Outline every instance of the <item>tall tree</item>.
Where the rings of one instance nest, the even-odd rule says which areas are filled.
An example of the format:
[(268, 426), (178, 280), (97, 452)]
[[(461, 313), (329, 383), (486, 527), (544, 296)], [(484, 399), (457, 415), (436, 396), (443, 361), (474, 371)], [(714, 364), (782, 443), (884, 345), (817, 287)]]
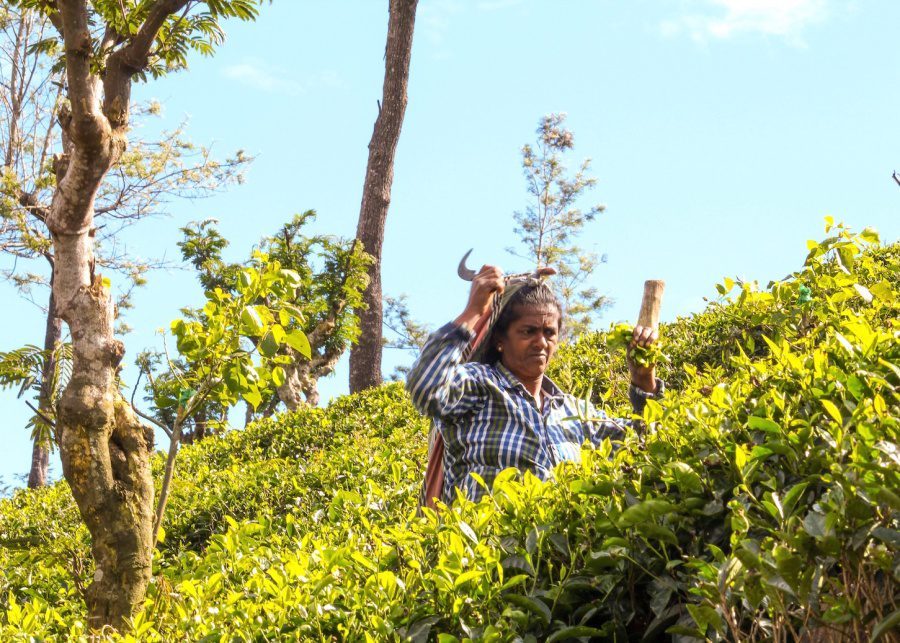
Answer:
[(66, 108), (56, 117), (62, 130), (63, 151), (53, 159), (55, 183), (49, 209), (43, 216), (52, 238), (54, 261), (52, 287), (55, 314), (67, 324), (72, 339), (73, 361), (71, 377), (57, 404), (56, 431), (64, 474), (90, 535), (96, 572), (85, 596), (91, 626), (123, 627), (144, 598), (151, 574), (153, 511), (153, 483), (150, 468), (154, 432), (140, 422), (119, 390), (118, 373), (125, 348), (113, 330), (116, 311), (109, 281), (97, 271), (95, 206), (97, 195), (109, 171), (126, 153), (133, 81), (137, 77), (156, 76), (185, 67), (190, 48), (208, 55), (224, 36), (219, 22), (226, 17), (254, 19), (260, 0), (18, 0), (15, 6), (40, 10), (52, 22), (65, 71), (63, 83)]
[[(368, 280), (367, 271), (372, 259), (362, 250), (360, 243), (328, 235), (304, 235), (302, 229), (316, 217), (314, 210), (307, 210), (282, 226), (278, 232), (261, 240), (259, 249), (268, 259), (297, 274), (299, 278), (294, 300), (289, 303), (303, 310), (303, 319), (295, 325), (308, 339), (305, 356), (288, 344), (282, 343), (279, 350), (284, 359), (273, 390), (265, 398), (261, 406), (262, 415), (271, 415), (280, 402), (293, 411), (304, 403), (315, 407), (319, 401), (318, 380), (332, 373), (340, 356), (359, 337), (359, 317), (363, 304), (362, 295)], [(184, 259), (192, 263), (198, 271), (201, 283), (208, 292), (218, 288), (229, 294), (236, 292), (243, 265), (224, 263), (220, 254), (229, 243), (218, 232), (210, 220), (183, 227), (184, 239), (179, 245)], [(220, 411), (214, 410), (213, 415), (221, 415)]]
[(533, 262), (536, 269), (550, 265), (558, 271), (554, 278), (566, 309), (568, 335), (577, 335), (589, 329), (594, 315), (610, 301), (594, 287), (584, 285), (602, 259), (593, 253), (586, 252), (575, 243), (575, 239), (583, 230), (584, 226), (605, 209), (604, 205), (594, 205), (583, 211), (579, 206), (581, 198), (596, 185), (597, 179), (589, 175), (590, 159), (584, 160), (574, 174), (569, 173), (564, 163), (564, 155), (574, 147), (574, 134), (565, 127), (566, 115), (558, 113), (544, 116), (536, 129), (537, 139), (534, 145), (527, 144), (522, 147), (522, 166), (531, 200), (524, 211), (515, 212), (516, 232), (525, 248), (524, 254), (509, 247), (509, 252)]
[[(33, 447), (28, 482), (30, 488), (46, 485), (52, 440), (50, 426), (58, 393), (52, 386), (57, 348), (62, 340), (62, 320), (55, 314), (52, 290), (46, 303), (39, 301), (35, 286), (50, 286), (54, 268), (53, 244), (46, 224), (55, 186), (52, 160), (54, 155), (63, 152), (59, 116), (66, 118), (69, 108), (64, 99), (64, 70), (57, 64), (60, 42), (50, 36), (54, 30), (46, 16), (28, 5), (0, 7), (0, 142), (4, 167), (0, 184), (0, 251), (15, 258), (11, 268), (0, 270), (0, 276), (12, 282), (24, 297), (41, 307), (45, 315), (42, 373), (38, 383), (38, 411), (31, 420)], [(97, 230), (96, 264), (125, 276), (127, 285), (119, 288), (117, 304), (120, 310), (127, 307), (130, 290), (144, 281), (147, 270), (157, 266), (157, 262), (132, 258), (118, 236), (123, 228), (158, 213), (170, 197), (200, 198), (241, 178), (241, 170), (249, 159), (241, 154), (220, 163), (212, 158), (208, 149), (198, 148), (185, 138), (183, 125), (152, 142), (134, 141), (101, 182), (95, 201), (94, 212)], [(131, 110), (143, 118), (159, 114), (158, 103)]]
[(366, 251), (374, 260), (369, 270), (369, 285), (364, 295), (365, 307), (360, 316), (361, 335), (356, 346), (351, 349), (349, 384), (350, 391), (355, 392), (379, 385), (382, 380), (381, 366), (382, 350), (382, 305), (381, 260), (386, 218), (390, 203), (394, 160), (407, 104), (407, 92), (416, 10), (418, 0), (389, 0), (389, 16), (385, 58), (385, 72), (382, 98), (369, 147), (369, 153), (357, 231), (357, 236)]

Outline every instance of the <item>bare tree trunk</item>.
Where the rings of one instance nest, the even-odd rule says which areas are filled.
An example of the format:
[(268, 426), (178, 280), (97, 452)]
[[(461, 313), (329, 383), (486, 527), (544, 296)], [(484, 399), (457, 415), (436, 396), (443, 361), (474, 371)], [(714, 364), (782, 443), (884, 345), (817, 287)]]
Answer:
[(310, 407), (317, 407), (320, 401), (320, 396), (317, 385), (317, 379), (311, 379), (305, 383), (303, 390), (306, 402)]
[(303, 360), (284, 367), (286, 375), (285, 382), (277, 388), (278, 397), (285, 405), (289, 411), (295, 411), (304, 406), (314, 407), (318, 406), (320, 399), (317, 384), (318, 377), (329, 374), (333, 368), (333, 364), (328, 367), (323, 368), (321, 372), (315, 367), (319, 362), (315, 357), (312, 362), (306, 361), (294, 353), (295, 360)]
[[(62, 332), (62, 321), (55, 313), (55, 301), (52, 290), (49, 299), (45, 331), (44, 347), (45, 356), (41, 377), (41, 386), (38, 406), (41, 411), (51, 410), (53, 396), (54, 376), (57, 366), (57, 349), (61, 340)], [(46, 485), (48, 476), (50, 446), (45, 436), (37, 435), (34, 440), (32, 457), (28, 483), (28, 488), (38, 488)], [(51, 261), (51, 284), (53, 272), (52, 261)]]
[(34, 489), (46, 486), (49, 469), (49, 456), (50, 450), (48, 444), (37, 435), (33, 442), (33, 446), (30, 470), (28, 480), (28, 488)]
[(304, 359), (293, 351), (288, 352), (294, 360), (292, 364), (284, 365), (285, 376), (285, 380), (282, 385), (277, 387), (277, 396), (285, 405), (289, 411), (296, 411), (302, 404), (302, 391), (298, 371), (299, 369), (298, 360)]
[(358, 344), (350, 350), (350, 392), (356, 392), (381, 384), (382, 322), (381, 257), (386, 218), (390, 202), (394, 159), (407, 103), (407, 91), (417, 0), (390, 0), (382, 102), (369, 146), (369, 154), (357, 232), (357, 237), (374, 260), (369, 269), (369, 284), (364, 296), (366, 307), (360, 314), (360, 336)]

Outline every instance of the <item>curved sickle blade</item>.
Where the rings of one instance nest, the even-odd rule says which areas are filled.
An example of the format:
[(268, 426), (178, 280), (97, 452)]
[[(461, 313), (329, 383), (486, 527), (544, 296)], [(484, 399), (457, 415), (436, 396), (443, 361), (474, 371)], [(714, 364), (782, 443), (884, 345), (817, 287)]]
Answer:
[(476, 275), (476, 272), (470, 269), (466, 265), (466, 261), (473, 249), (470, 249), (462, 258), (458, 266), (458, 276), (462, 279), (466, 281), (472, 281)]

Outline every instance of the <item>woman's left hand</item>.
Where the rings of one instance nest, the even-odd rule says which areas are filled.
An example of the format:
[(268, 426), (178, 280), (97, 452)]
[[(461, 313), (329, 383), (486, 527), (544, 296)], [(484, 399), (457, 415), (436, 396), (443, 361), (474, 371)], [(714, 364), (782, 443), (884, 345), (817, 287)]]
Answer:
[(634, 328), (632, 341), (629, 345), (626, 355), (626, 359), (629, 369), (632, 384), (637, 387), (649, 393), (654, 393), (656, 389), (655, 367), (651, 365), (647, 367), (637, 364), (632, 358), (632, 351), (635, 346), (648, 347), (658, 340), (658, 331), (650, 327), (646, 327), (638, 325)]

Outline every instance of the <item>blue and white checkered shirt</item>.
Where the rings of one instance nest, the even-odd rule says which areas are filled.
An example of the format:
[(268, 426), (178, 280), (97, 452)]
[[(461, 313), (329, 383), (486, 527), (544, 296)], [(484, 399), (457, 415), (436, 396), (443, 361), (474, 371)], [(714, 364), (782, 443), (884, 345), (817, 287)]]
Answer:
[[(445, 443), (443, 501), (451, 503), (456, 486), (474, 501), (480, 498), (485, 491), (469, 473), (477, 473), (490, 488), (497, 473), (509, 467), (530, 471), (543, 480), (552, 477), (552, 468), (562, 460), (579, 461), (582, 444), (587, 441), (596, 446), (605, 438), (622, 438), (623, 427), (632, 425), (632, 420), (612, 420), (591, 405), (563, 392), (546, 376), (542, 386), (543, 409), (538, 409), (537, 401), (503, 364), (461, 363), (464, 349), (474, 336), (469, 329), (450, 323), (431, 335), (409, 373), (406, 385), (416, 409), (431, 418), (442, 435)], [(663, 391), (663, 382), (657, 379), (657, 393), (651, 395), (631, 385), (628, 394), (636, 414), (641, 414), (648, 398), (657, 398)], [(597, 418), (589, 422), (574, 416)]]

